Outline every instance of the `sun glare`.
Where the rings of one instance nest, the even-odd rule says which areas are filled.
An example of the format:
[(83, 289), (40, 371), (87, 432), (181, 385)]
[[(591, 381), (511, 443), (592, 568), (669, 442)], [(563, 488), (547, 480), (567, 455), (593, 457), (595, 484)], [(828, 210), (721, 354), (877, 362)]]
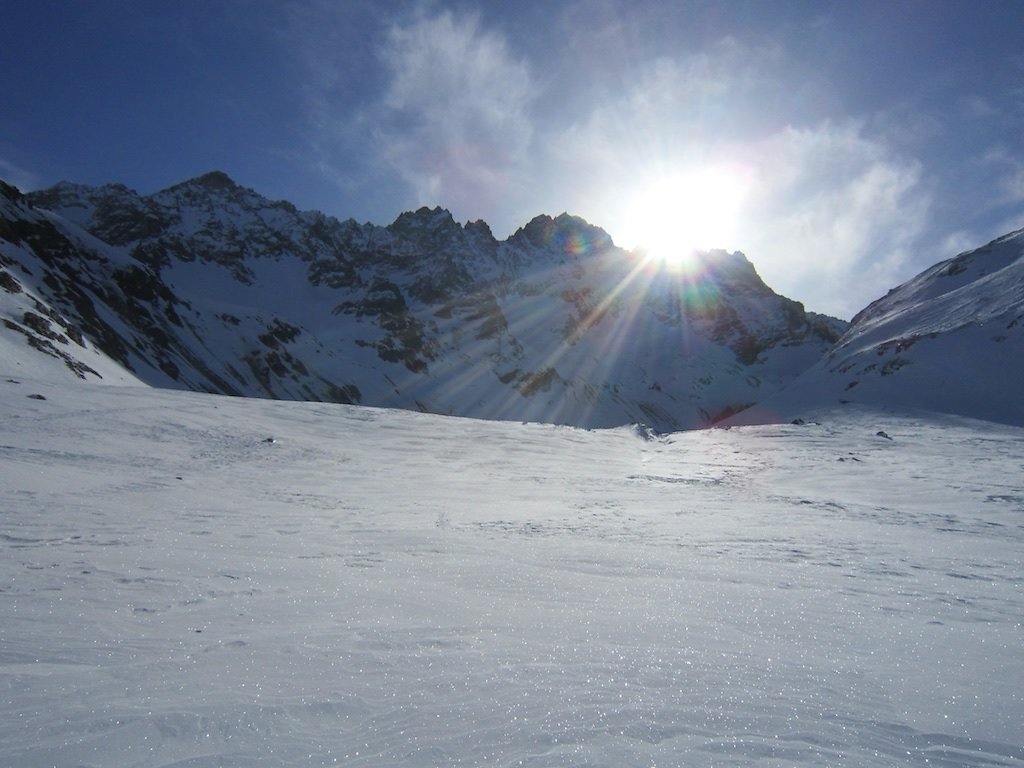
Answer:
[(645, 253), (647, 260), (667, 269), (684, 270), (696, 251), (736, 247), (734, 239), (746, 186), (743, 176), (738, 170), (722, 167), (706, 167), (701, 169), (661, 177), (643, 184), (628, 202), (623, 215), (623, 231), (618, 235), (626, 247)]

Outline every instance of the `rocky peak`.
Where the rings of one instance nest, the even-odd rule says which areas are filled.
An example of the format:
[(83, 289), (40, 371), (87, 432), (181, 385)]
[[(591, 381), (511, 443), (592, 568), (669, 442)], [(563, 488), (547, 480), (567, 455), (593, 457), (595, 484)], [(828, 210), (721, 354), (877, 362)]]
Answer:
[(218, 170), (214, 170), (201, 175), (185, 183), (211, 190), (231, 190), (239, 187), (226, 173)]
[(463, 227), (466, 233), (478, 238), (486, 240), (494, 240), (493, 232), (488, 224), (482, 220), (478, 220), (469, 222)]
[(415, 239), (427, 238), (432, 240), (444, 235), (453, 235), (461, 232), (462, 228), (454, 219), (449, 211), (440, 207), (430, 208), (424, 206), (415, 211), (402, 212), (387, 229), (406, 238)]
[(762, 296), (772, 296), (775, 292), (764, 283), (753, 265), (741, 251), (730, 252), (719, 249), (699, 253), (698, 257), (709, 275), (731, 294)]
[(478, 261), (480, 257), (492, 257), (498, 248), (498, 244), (487, 224), (481, 221), (472, 222), (462, 226), (456, 222), (449, 211), (440, 207), (432, 208), (421, 207), (418, 211), (401, 213), (393, 223), (382, 229), (400, 241), (399, 250), (409, 256), (414, 256), (417, 264), (431, 263), (437, 268), (450, 269), (454, 263), (466, 263)]
[(244, 189), (238, 185), (224, 172), (214, 170), (168, 187), (150, 196), (156, 198), (171, 195), (180, 195), (184, 193), (189, 195), (206, 194), (218, 192), (231, 192), (240, 191)]
[(518, 244), (527, 244), (535, 248), (554, 252), (564, 255), (583, 256), (603, 251), (613, 247), (612, 238), (602, 229), (592, 225), (582, 218), (565, 213), (553, 218), (543, 214), (535, 217), (528, 224), (516, 231), (509, 240)]

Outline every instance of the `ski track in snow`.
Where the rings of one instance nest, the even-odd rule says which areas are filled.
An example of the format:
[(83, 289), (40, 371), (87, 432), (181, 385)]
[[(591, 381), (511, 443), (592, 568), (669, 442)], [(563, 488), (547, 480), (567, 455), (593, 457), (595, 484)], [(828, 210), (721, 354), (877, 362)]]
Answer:
[(914, 417), (869, 410), (833, 411), (816, 423), (680, 433), (649, 439), (633, 428), (600, 431), (466, 420), (353, 407), (246, 400), (153, 390), (61, 385), (0, 379), (0, 762), (5, 766), (626, 766), (831, 765), (1024, 766), (1024, 429), (946, 417)]

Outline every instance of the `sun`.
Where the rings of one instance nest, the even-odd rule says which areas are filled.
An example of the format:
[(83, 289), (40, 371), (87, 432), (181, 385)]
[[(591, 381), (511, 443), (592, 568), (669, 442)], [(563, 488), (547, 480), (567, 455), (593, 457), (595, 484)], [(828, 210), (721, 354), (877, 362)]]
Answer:
[(666, 269), (683, 270), (692, 260), (695, 252), (718, 248), (736, 247), (735, 239), (747, 185), (743, 173), (738, 169), (722, 166), (705, 166), (652, 178), (639, 184), (636, 192), (627, 200), (622, 217), (623, 225), (618, 235), (625, 247), (644, 253), (648, 261)]

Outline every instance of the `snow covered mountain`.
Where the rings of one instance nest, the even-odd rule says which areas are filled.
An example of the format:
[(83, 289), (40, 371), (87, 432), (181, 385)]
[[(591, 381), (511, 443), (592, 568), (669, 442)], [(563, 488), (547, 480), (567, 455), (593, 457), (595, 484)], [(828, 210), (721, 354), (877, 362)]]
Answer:
[(88, 379), (249, 396), (376, 405), (454, 415), (603, 427), (639, 422), (663, 431), (706, 425), (741, 411), (730, 423), (788, 420), (843, 402), (913, 407), (1024, 425), (1024, 233), (1017, 232), (932, 267), (863, 310), (849, 323), (805, 312), (801, 304), (771, 292), (742, 253), (704, 252), (685, 273), (662, 270), (615, 246), (605, 232), (571, 215), (539, 216), (502, 242), (481, 221), (459, 225), (442, 208), (403, 213), (388, 227), (339, 220), (262, 197), (214, 171), (147, 197), (119, 185), (88, 187), (64, 183), (26, 196), (5, 184), (0, 190), (0, 347), (26, 371), (60, 369)]
[[(647, 271), (580, 219), (540, 217), (501, 243), (482, 224), (456, 225), (444, 211), (408, 212), (387, 228), (341, 222), (263, 199), (216, 174), (144, 198), (122, 187), (60, 187), (28, 197), (0, 186), (0, 663), (0, 766), (220, 767), (566, 765), (1024, 766), (1021, 620), (1024, 428), (1003, 424), (1020, 416), (1023, 232), (930, 268), (859, 314), (839, 342), (791, 386), (733, 418), (812, 414), (817, 421), (652, 435), (635, 427), (594, 430), (437, 416), (409, 409), (597, 423), (675, 407), (657, 427), (695, 420), (781, 385), (838, 327), (768, 290), (741, 254), (710, 253), (692, 276)], [(209, 395), (174, 388), (301, 399), (393, 400), (407, 410)], [(899, 405), (981, 414), (988, 422), (917, 411)]]
[(984, 246), (938, 263), (895, 289), (856, 315), (847, 331), (827, 355), (782, 392), (735, 418), (731, 423), (753, 423), (811, 416), (814, 410), (849, 403), (928, 410), (1024, 426), (1024, 229), (1004, 236)]
[(460, 225), (442, 208), (403, 213), (388, 227), (344, 221), (268, 200), (216, 171), (145, 197), (118, 184), (95, 188), (64, 183), (26, 196), (5, 185), (0, 196), (0, 258), (5, 344), (23, 344), (79, 376), (236, 395), (388, 406), (445, 414), (602, 427), (641, 421), (661, 431), (704, 425), (774, 394), (820, 358), (845, 329), (844, 322), (806, 312), (801, 304), (773, 293), (741, 253), (706, 252), (686, 274), (659, 270), (615, 246), (604, 231), (570, 215), (538, 216), (505, 241), (497, 241), (483, 221)]

